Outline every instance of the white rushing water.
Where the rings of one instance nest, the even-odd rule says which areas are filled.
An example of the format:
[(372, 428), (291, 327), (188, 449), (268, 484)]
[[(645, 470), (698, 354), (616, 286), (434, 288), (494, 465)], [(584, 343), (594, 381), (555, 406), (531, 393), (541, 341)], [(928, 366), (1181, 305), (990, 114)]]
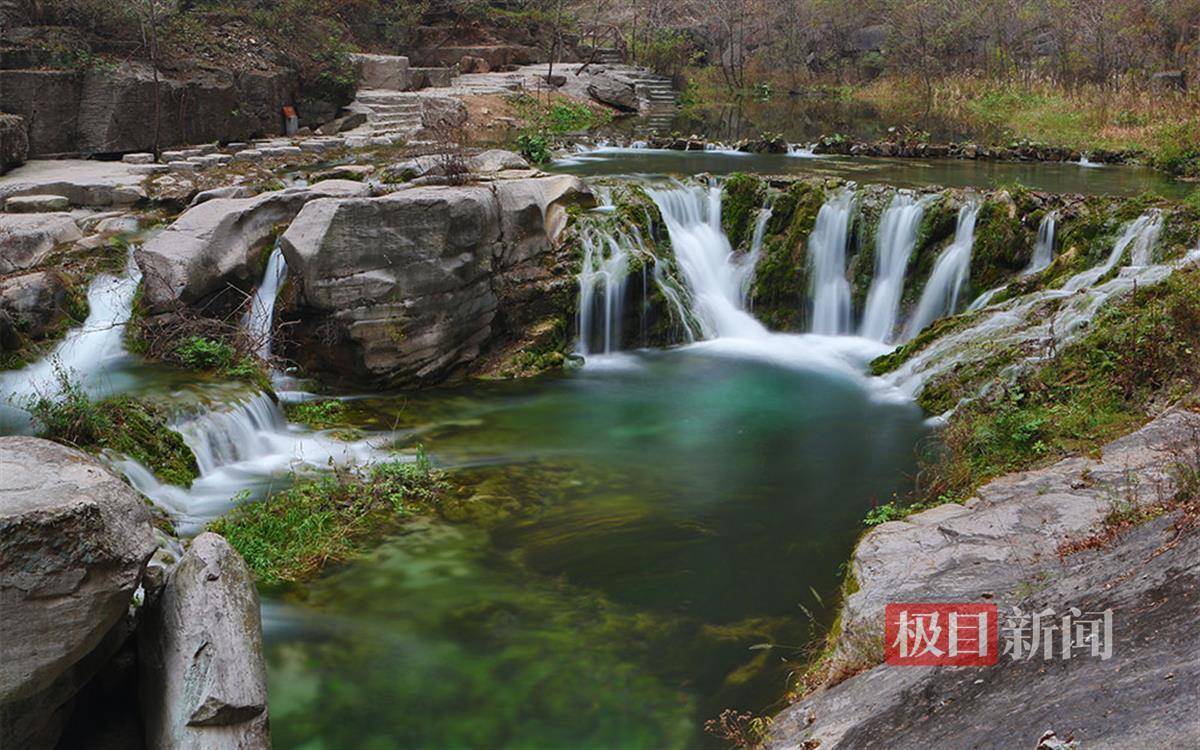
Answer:
[(881, 342), (891, 341), (896, 327), (908, 263), (917, 242), (919, 228), (929, 199), (918, 200), (911, 193), (901, 192), (895, 195), (881, 218), (877, 234), (874, 277), (866, 301), (860, 335)]
[(654, 200), (660, 211), (672, 242), (672, 248), (682, 276), (691, 295), (692, 311), (701, 328), (704, 338), (739, 337), (761, 336), (766, 330), (745, 308), (746, 293), (755, 267), (736, 255), (721, 225), (721, 206), (722, 190), (719, 185), (701, 186), (686, 186), (681, 184), (670, 188), (647, 188), (647, 194)]
[(842, 335), (850, 332), (852, 317), (850, 283), (846, 276), (846, 256), (855, 201), (854, 192), (844, 188), (834, 193), (820, 208), (813, 230), (808, 239), (808, 250), (811, 267), (812, 333), (826, 335)]
[(251, 298), (251, 303), (242, 320), (243, 327), (249, 335), (259, 357), (265, 360), (269, 359), (273, 345), (273, 327), (275, 302), (280, 288), (287, 275), (288, 268), (278, 242), (269, 257), (263, 278)]
[[(581, 233), (580, 239), (584, 253), (582, 268), (578, 278), (580, 290), (578, 328), (579, 332), (578, 353), (585, 356), (594, 352), (609, 354), (621, 349), (622, 337), (621, 324), (624, 317), (625, 294), (630, 260), (640, 242), (636, 234), (619, 231), (606, 234), (590, 228)], [(593, 349), (593, 343), (599, 337), (602, 341), (601, 348)], [(597, 331), (596, 325), (603, 326)]]
[(1048, 267), (1053, 261), (1057, 215), (1057, 211), (1050, 211), (1043, 218), (1039, 225), (1037, 237), (1033, 255), (1030, 266), (1023, 272), (1027, 275), (1039, 272)]
[(1068, 292), (1074, 292), (1091, 286), (1114, 269), (1132, 246), (1132, 264), (1139, 266), (1148, 265), (1163, 222), (1161, 212), (1152, 211), (1126, 224), (1104, 264), (1079, 273), (1065, 283), (1063, 289)]
[(101, 274), (92, 279), (87, 292), (89, 314), (82, 324), (71, 329), (46, 357), (19, 370), (0, 374), (0, 393), (9, 404), (19, 407), (30, 399), (57, 397), (61, 392), (60, 374), (83, 386), (86, 391), (94, 395), (105, 393), (105, 367), (126, 354), (124, 343), (125, 328), (130, 318), (133, 301), (141, 276), (130, 252), (122, 275)]
[[(865, 368), (869, 360), (889, 350), (886, 345), (853, 336), (796, 335), (769, 332), (747, 309), (746, 292), (755, 267), (748, 260), (757, 253), (753, 247), (746, 257), (737, 257), (720, 225), (720, 188), (677, 185), (669, 188), (651, 188), (646, 191), (657, 205), (666, 225), (691, 308), (691, 317), (699, 321), (703, 340), (691, 346), (695, 350), (715, 355), (758, 359), (783, 366), (823, 372), (866, 385)], [(756, 224), (757, 243), (762, 240)], [(758, 221), (766, 223), (761, 213)]]
[(910, 339), (938, 318), (956, 311), (961, 290), (969, 276), (976, 221), (980, 206), (973, 201), (960, 208), (954, 240), (939, 256), (924, 289), (916, 310), (906, 327), (904, 339)]
[(162, 483), (145, 467), (130, 459), (119, 459), (113, 463), (129, 480), (133, 486), (171, 514), (179, 531), (185, 534), (196, 533), (208, 522), (229, 510), (241, 500), (241, 493), (264, 494), (268, 489), (286, 486), (294, 473), (327, 469), (333, 466), (367, 465), (383, 458), (398, 459), (384, 450), (397, 436), (389, 432), (358, 441), (343, 441), (321, 432), (288, 423), (277, 403), (266, 393), (258, 393), (188, 416), (172, 425), (195, 455), (200, 477), (187, 488)]

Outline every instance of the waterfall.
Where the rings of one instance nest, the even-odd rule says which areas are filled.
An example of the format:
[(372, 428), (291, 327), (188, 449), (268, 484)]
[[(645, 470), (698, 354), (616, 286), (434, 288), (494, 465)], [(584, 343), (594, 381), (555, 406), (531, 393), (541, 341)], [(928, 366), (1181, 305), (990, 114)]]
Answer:
[[(277, 403), (266, 393), (258, 393), (225, 405), (188, 416), (172, 424), (171, 428), (178, 433), (195, 456), (199, 475), (190, 488), (163, 484), (145, 467), (129, 458), (114, 461), (114, 466), (123, 473), (133, 486), (176, 518), (179, 530), (186, 534), (200, 530), (208, 521), (228, 511), (247, 494), (259, 494), (297, 471), (326, 469), (333, 465), (363, 465), (393, 454), (387, 453), (366, 440), (347, 442), (288, 423)], [(381, 444), (395, 440), (393, 434), (385, 433), (373, 437)]]
[(918, 233), (928, 199), (917, 200), (909, 193), (897, 193), (881, 218), (876, 240), (874, 278), (867, 298), (860, 335), (876, 341), (889, 341), (894, 333), (909, 259), (916, 245)]
[(770, 206), (765, 206), (759, 210), (752, 236), (750, 249), (746, 256), (740, 261), (739, 266), (744, 272), (741, 278), (742, 285), (741, 290), (741, 296), (744, 301), (748, 299), (754, 276), (754, 271), (761, 256), (762, 246), (767, 224), (772, 215), (772, 210)]
[(50, 354), (20, 370), (0, 374), (0, 392), (8, 402), (18, 406), (27, 399), (60, 396), (59, 372), (75, 378), (91, 393), (102, 390), (99, 380), (104, 374), (105, 365), (125, 354), (124, 341), (125, 327), (131, 316), (132, 304), (141, 276), (131, 251), (121, 276), (98, 274), (90, 283), (87, 293), (89, 313), (82, 325), (69, 330)]
[(268, 360), (272, 352), (273, 340), (273, 323), (275, 302), (279, 289), (286, 277), (288, 269), (280, 245), (277, 243), (269, 257), (262, 281), (252, 296), (250, 307), (243, 317), (242, 326), (250, 336), (258, 356), (264, 360)]
[(999, 292), (1006, 288), (1006, 284), (989, 290), (980, 295), (967, 307), (966, 312), (975, 312), (985, 308)]
[(1064, 284), (1063, 289), (1069, 292), (1074, 292), (1091, 286), (1117, 266), (1127, 249), (1133, 246), (1132, 265), (1143, 266), (1147, 265), (1152, 255), (1154, 245), (1162, 228), (1163, 218), (1159, 211), (1152, 211), (1126, 224), (1104, 264), (1084, 271), (1074, 276)]
[[(635, 243), (635, 239), (621, 230), (606, 234), (590, 229), (581, 234), (580, 238), (584, 253), (583, 263), (579, 276), (580, 295), (578, 328), (579, 332), (578, 353), (584, 356), (593, 353), (593, 342), (602, 334), (602, 347), (598, 352), (608, 354), (620, 349), (622, 341), (621, 330), (629, 265)], [(602, 329), (594, 331), (596, 312), (600, 313)]]
[(808, 249), (812, 273), (811, 287), (813, 316), (811, 329), (814, 333), (828, 335), (841, 335), (849, 332), (851, 324), (850, 284), (846, 277), (846, 252), (855, 197), (849, 189), (842, 189), (837, 192), (821, 207), (813, 230), (808, 239)]
[(1053, 260), (1053, 255), (1057, 216), (1057, 211), (1049, 211), (1042, 220), (1039, 226), (1033, 257), (1030, 266), (1024, 271), (1026, 275), (1040, 272), (1049, 266)]
[(954, 241), (939, 256), (925, 287), (916, 312), (906, 328), (905, 338), (910, 339), (939, 317), (954, 313), (957, 307), (959, 294), (969, 275), (976, 220), (980, 205), (976, 202), (971, 202), (960, 208)]
[(725, 337), (748, 338), (761, 337), (767, 331), (745, 308), (746, 291), (755, 266), (736, 256), (721, 226), (721, 188), (718, 184), (706, 187), (678, 185), (668, 188), (647, 188), (646, 192), (655, 202), (666, 224), (677, 263), (691, 297), (693, 315), (698, 321), (704, 337), (709, 339)]

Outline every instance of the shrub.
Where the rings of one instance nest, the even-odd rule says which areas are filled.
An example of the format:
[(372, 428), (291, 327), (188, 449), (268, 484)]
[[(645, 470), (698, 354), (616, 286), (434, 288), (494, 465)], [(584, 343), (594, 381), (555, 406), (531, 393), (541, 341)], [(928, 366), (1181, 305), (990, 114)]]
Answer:
[(327, 562), (345, 560), (360, 552), (364, 542), (389, 531), (408, 514), (435, 507), (446, 487), (442, 473), (435, 468), (420, 448), (414, 459), (382, 462), (362, 472), (340, 469), (313, 479), (301, 480), (287, 489), (259, 501), (244, 504), (209, 527), (226, 538), (245, 559), (259, 581), (265, 584), (300, 581), (316, 573)]
[(544, 135), (529, 133), (522, 133), (518, 137), (516, 142), (519, 153), (531, 163), (536, 164), (543, 164), (552, 160), (553, 156), (547, 140)]

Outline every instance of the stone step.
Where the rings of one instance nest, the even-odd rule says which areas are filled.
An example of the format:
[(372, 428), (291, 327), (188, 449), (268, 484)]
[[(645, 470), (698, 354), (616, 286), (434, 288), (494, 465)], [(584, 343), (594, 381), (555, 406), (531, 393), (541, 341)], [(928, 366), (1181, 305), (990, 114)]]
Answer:
[(419, 114), (421, 110), (421, 104), (375, 104), (367, 105), (370, 110), (377, 114), (410, 114), (415, 113)]

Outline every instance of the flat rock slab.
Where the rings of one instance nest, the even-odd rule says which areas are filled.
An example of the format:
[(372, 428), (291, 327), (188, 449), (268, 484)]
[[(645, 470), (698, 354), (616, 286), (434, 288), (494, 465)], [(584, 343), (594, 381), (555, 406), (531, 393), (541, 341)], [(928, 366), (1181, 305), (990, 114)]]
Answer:
[(35, 213), (65, 211), (71, 206), (68, 198), (60, 195), (44, 194), (25, 195), (9, 197), (5, 203), (5, 211), (12, 213)]
[(42, 263), (58, 244), (79, 241), (83, 236), (74, 218), (69, 213), (40, 213), (36, 214), (0, 214), (0, 275), (34, 267)]
[(1153, 503), (1174, 493), (1173, 466), (1180, 448), (1200, 435), (1200, 413), (1174, 408), (1134, 433), (1105, 446), (1101, 459), (1071, 458), (1044, 469), (1008, 475), (987, 484), (965, 506), (942, 506), (876, 527), (861, 540), (852, 561), (859, 588), (843, 605), (839, 655), (882, 632), (884, 605), (891, 602), (992, 601), (1005, 613), (1016, 605), (1026, 612), (1073, 607), (1086, 611), (1114, 608), (1117, 655), (1107, 661), (1081, 656), (1072, 660), (1015, 661), (1002, 655), (999, 665), (983, 668), (877, 667), (789, 707), (777, 717), (767, 747), (792, 750), (877, 747), (926, 749), (936, 747), (1005, 748), (1034, 747), (1044, 730), (1077, 737), (1083, 747), (1200, 747), (1200, 724), (1194, 718), (1195, 687), (1200, 683), (1200, 630), (1194, 626), (1200, 619), (1200, 534), (1193, 532), (1176, 546), (1163, 547), (1173, 536), (1165, 521), (1148, 524), (1103, 549), (1059, 558), (1057, 549), (1065, 539), (1087, 537), (1119, 499)]
[(141, 184), (146, 174), (136, 168), (142, 165), (84, 160), (32, 160), (0, 178), (0, 201), (16, 196), (51, 194), (65, 196), (72, 206), (99, 207), (133, 204), (145, 197)]
[(22, 437), (0, 437), (0, 611), (0, 717), (5, 747), (28, 747), (30, 738), (43, 735), (57, 708), (67, 701), (87, 676), (74, 673), (101, 644), (126, 611), (156, 545), (147, 508), (141, 497), (89, 455), (45, 440)]

